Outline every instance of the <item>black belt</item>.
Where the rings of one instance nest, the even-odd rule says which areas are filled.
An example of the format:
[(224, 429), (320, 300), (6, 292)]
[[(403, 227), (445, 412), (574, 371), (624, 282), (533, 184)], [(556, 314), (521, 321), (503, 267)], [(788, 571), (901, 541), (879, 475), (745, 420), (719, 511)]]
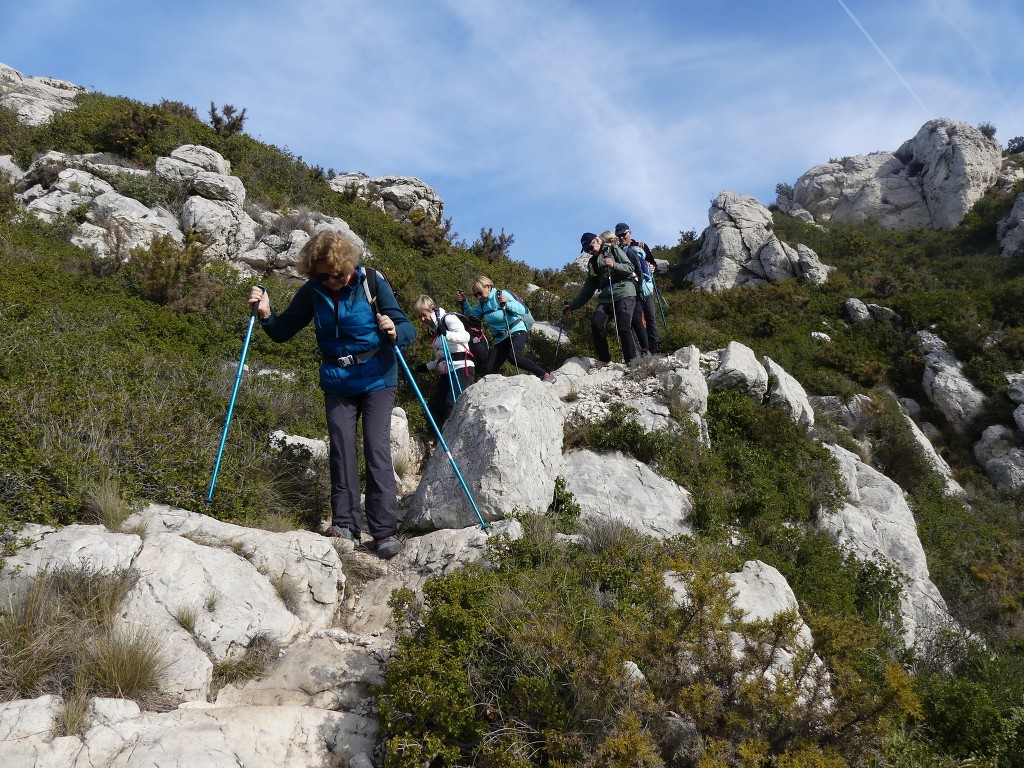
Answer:
[(379, 349), (375, 349), (369, 351), (337, 358), (326, 357), (322, 358), (324, 362), (335, 364), (343, 367), (347, 367), (353, 365), (362, 365), (377, 355)]

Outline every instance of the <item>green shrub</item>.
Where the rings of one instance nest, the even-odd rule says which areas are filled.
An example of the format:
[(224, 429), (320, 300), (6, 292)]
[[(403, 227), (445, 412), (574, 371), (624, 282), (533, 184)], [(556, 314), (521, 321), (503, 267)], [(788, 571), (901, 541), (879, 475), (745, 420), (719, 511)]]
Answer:
[[(500, 765), (663, 765), (664, 755), (683, 749), (670, 722), (680, 715), (696, 725), (700, 738), (684, 747), (701, 760), (739, 766), (751, 754), (792, 765), (815, 764), (813, 754), (833, 765), (849, 765), (881, 731), (880, 714), (897, 715), (914, 703), (896, 669), (869, 682), (855, 673), (846, 659), (853, 649), (837, 645), (832, 669), (852, 669), (833, 684), (832, 693), (842, 704), (833, 709), (822, 705), (825, 668), (813, 664), (807, 649), (793, 661), (793, 679), (777, 678), (775, 686), (762, 684), (761, 674), (781, 646), (793, 642), (797, 626), (791, 613), (766, 622), (739, 623), (726, 598), (722, 552), (678, 541), (660, 544), (619, 526), (585, 527), (583, 546), (560, 546), (557, 556), (535, 556), (552, 548), (548, 527), (528, 524), (523, 539), (494, 541), (488, 570), (475, 566), (426, 582), (422, 604), (406, 589), (391, 598), (402, 631), (378, 695), (387, 766), (462, 765), (493, 758)], [(675, 605), (664, 583), (664, 571), (673, 569), (687, 584), (684, 605)], [(645, 677), (643, 684), (629, 678), (625, 662), (634, 662)], [(758, 653), (734, 655), (736, 636)]]

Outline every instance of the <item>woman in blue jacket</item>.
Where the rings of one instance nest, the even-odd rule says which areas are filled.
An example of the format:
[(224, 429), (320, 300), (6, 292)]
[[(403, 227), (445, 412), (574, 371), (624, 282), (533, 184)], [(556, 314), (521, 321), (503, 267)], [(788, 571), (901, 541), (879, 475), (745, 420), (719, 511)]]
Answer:
[(325, 534), (359, 542), (361, 525), (357, 433), (357, 420), (363, 418), (363, 446), (366, 468), (365, 514), (378, 556), (389, 560), (403, 547), (397, 534), (397, 495), (390, 441), (390, 425), (397, 383), (397, 362), (393, 346), (408, 346), (417, 336), (413, 325), (400, 308), (386, 279), (377, 280), (374, 306), (369, 302), (366, 272), (360, 263), (361, 249), (354, 240), (328, 229), (315, 234), (301, 250), (297, 269), (308, 278), (281, 315), (272, 311), (269, 294), (255, 286), (248, 301), (256, 306), (261, 325), (272, 340), (284, 343), (312, 321), (322, 360), (319, 370), (320, 386), (324, 392), (330, 447), (332, 523)]
[(492, 281), (487, 276), (478, 276), (472, 282), (471, 291), (478, 300), (476, 306), (471, 306), (464, 291), (457, 292), (462, 313), (480, 318), (490, 327), (494, 341), (486, 368), (485, 374), (497, 373), (510, 356), (517, 369), (523, 369), (548, 382), (554, 382), (554, 376), (522, 353), (530, 336), (522, 318), (526, 313), (526, 308), (509, 292), (495, 289)]

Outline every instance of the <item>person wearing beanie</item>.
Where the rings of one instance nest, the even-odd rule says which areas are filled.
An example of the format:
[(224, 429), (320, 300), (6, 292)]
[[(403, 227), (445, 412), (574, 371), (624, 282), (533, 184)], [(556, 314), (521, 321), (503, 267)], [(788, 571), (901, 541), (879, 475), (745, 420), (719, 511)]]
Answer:
[(649, 344), (648, 351), (657, 354), (660, 350), (660, 336), (657, 324), (653, 274), (656, 270), (653, 257), (645, 243), (632, 240), (631, 229), (628, 224), (621, 222), (614, 226), (619, 245), (634, 264), (637, 278), (637, 299), (635, 309), (634, 325), (644, 324)]
[(591, 254), (587, 267), (587, 277), (578, 294), (563, 306), (563, 313), (568, 313), (583, 306), (598, 292), (598, 302), (591, 323), (595, 352), (599, 361), (606, 363), (612, 361), (607, 338), (607, 327), (609, 320), (613, 320), (625, 361), (629, 363), (636, 355), (637, 351), (631, 327), (636, 297), (636, 286), (632, 279), (633, 267), (625, 253), (615, 244), (602, 242), (602, 238), (590, 232), (585, 232), (580, 239), (583, 252)]

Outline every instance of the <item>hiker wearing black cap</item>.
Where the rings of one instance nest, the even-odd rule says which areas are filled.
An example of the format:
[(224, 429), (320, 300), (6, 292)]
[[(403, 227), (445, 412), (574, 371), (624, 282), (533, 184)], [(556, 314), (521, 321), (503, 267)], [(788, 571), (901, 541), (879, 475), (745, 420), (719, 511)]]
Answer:
[(646, 329), (649, 345), (648, 350), (653, 353), (659, 352), (660, 337), (656, 320), (656, 308), (653, 277), (656, 267), (653, 256), (645, 243), (633, 240), (631, 230), (628, 224), (621, 222), (615, 226), (615, 234), (621, 247), (631, 259), (637, 272), (637, 297), (635, 314), (641, 317)]
[(632, 278), (634, 268), (626, 254), (616, 245), (609, 243), (603, 244), (600, 237), (594, 233), (586, 232), (580, 238), (582, 252), (591, 254), (587, 267), (587, 277), (578, 294), (563, 306), (563, 314), (583, 307), (598, 291), (598, 303), (591, 322), (594, 345), (598, 360), (606, 363), (612, 361), (607, 339), (607, 326), (610, 319), (614, 322), (625, 362), (629, 363), (637, 354), (631, 326), (636, 296), (636, 286)]

